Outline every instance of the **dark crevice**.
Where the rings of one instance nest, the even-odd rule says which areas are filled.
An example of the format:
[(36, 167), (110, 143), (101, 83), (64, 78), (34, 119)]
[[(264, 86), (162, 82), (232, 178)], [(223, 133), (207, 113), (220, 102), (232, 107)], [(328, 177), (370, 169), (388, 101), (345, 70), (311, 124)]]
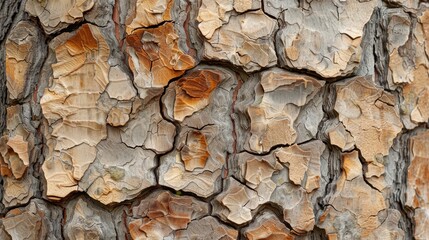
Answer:
[(391, 188), (390, 196), (388, 197), (390, 208), (393, 208), (397, 210), (402, 214), (399, 222), (399, 226), (405, 233), (405, 239), (413, 239), (415, 224), (413, 219), (414, 213), (414, 209), (405, 205), (407, 189), (408, 168), (410, 165), (410, 138), (425, 130), (425, 124), (420, 124), (419, 126), (411, 130), (407, 130), (400, 134), (394, 139), (394, 143), (389, 152), (388, 161), (393, 163), (394, 177)]
[[(368, 186), (374, 190), (378, 191), (378, 192), (382, 193), (382, 191), (381, 191), (371, 184), (368, 179), (365, 175), (366, 172), (368, 172), (368, 165), (372, 163), (368, 162), (366, 162), (364, 157), (363, 157), (362, 153), (360, 149), (357, 148), (354, 150), (358, 152), (358, 157), (360, 162), (362, 166), (362, 177), (364, 181)], [(386, 173), (382, 173), (384, 174), (379, 177), (384, 177), (382, 176)]]
[(227, 173), (225, 174), (224, 178), (233, 174), (237, 167), (234, 161), (237, 153), (238, 137), (238, 135), (237, 130), (238, 132), (237, 125), (240, 124), (236, 122), (238, 118), (238, 116), (236, 112), (236, 104), (238, 95), (241, 88), (243, 84), (243, 80), (240, 75), (236, 73), (237, 80), (237, 84), (234, 89), (233, 92), (231, 110), (230, 116), (232, 124), (233, 148), (232, 146), (232, 150), (233, 149), (232, 153), (229, 153), (227, 158), (226, 161), (226, 169)]
[(328, 240), (329, 238), (325, 231), (324, 230), (319, 228), (317, 226), (307, 235), (307, 239), (310, 240)]
[(159, 107), (160, 113), (163, 119), (168, 122), (174, 125), (175, 127), (175, 134), (172, 145), (172, 149), (163, 154), (158, 154), (156, 157), (157, 161), (157, 165), (154, 170), (155, 175), (157, 184), (159, 185), (159, 169), (161, 165), (161, 158), (175, 151), (176, 150), (176, 146), (179, 140), (179, 136), (180, 134), (181, 128), (180, 124), (176, 121), (174, 121), (167, 116), (166, 116), (165, 112), (166, 110), (163, 103), (163, 99), (169, 86), (171, 84), (187, 74), (187, 72), (186, 72), (180, 76), (177, 77), (170, 80), (166, 86), (164, 87), (162, 92), (158, 101), (159, 103)]
[(375, 66), (374, 67), (375, 82), (380, 86), (381, 86), (385, 89), (389, 88), (387, 80), (387, 73), (388, 69), (389, 55), (387, 47), (387, 26), (388, 22), (387, 18), (383, 17), (383, 12), (382, 14), (383, 9), (379, 8), (376, 11), (376, 19), (378, 19), (378, 23), (375, 27), (374, 37), (375, 39), (373, 48), (374, 62)]
[[(140, 30), (156, 29), (164, 25), (165, 24), (169, 23), (173, 23), (174, 25), (174, 21), (163, 21), (157, 24), (144, 27), (140, 27), (133, 29), (131, 33), (128, 35), (136, 34), (134, 33)], [(123, 38), (122, 40), (124, 40)]]
[(332, 196), (337, 190), (337, 182), (342, 172), (341, 151), (337, 148), (331, 145), (327, 145), (327, 150), (329, 154), (327, 161), (328, 165), (328, 170), (327, 183), (326, 183), (323, 196), (317, 201), (318, 206), (320, 207), (320, 211), (315, 215), (317, 216), (321, 213), (325, 211), (330, 202)]
[(286, 148), (290, 147), (295, 144), (299, 146), (313, 141), (315, 140), (314, 138), (310, 138), (310, 139), (298, 143), (288, 144), (277, 144), (271, 147), (269, 151), (264, 151), (260, 153), (251, 151), (250, 150), (244, 149), (237, 153), (246, 153), (257, 156), (267, 156), (273, 154), (273, 150), (274, 151), (281, 148)]

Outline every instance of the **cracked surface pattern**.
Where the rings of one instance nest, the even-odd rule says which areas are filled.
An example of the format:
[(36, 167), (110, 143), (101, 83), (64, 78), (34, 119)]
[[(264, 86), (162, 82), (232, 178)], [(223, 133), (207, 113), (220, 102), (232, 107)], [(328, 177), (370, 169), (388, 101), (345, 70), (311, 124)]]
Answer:
[(423, 0), (93, 0), (2, 0), (0, 8), (0, 240), (69, 239), (146, 240), (275, 240), (410, 239), (429, 240), (429, 3)]
[(30, 0), (26, 2), (25, 10), (30, 14), (38, 18), (44, 29), (46, 33), (50, 34), (56, 32), (65, 28), (69, 25), (83, 20), (83, 14), (94, 6), (94, 0), (68, 0), (60, 2), (53, 0), (40, 1), (36, 0)]
[(232, 153), (234, 140), (231, 134), (233, 130), (233, 124), (231, 119), (233, 90), (237, 80), (235, 74), (228, 70), (216, 67), (206, 66), (199, 66), (188, 74), (169, 85), (165, 92), (162, 100), (164, 115), (178, 126), (180, 130), (177, 135), (173, 150), (161, 157), (158, 171), (159, 179), (159, 184), (179, 190), (191, 192), (202, 197), (209, 197), (220, 190), (222, 185), (221, 173), (227, 168), (228, 155)]

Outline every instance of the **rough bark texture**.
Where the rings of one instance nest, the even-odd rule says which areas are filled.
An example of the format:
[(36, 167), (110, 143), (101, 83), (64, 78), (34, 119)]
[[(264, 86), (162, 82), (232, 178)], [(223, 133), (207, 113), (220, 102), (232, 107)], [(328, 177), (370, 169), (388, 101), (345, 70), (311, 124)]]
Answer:
[(236, 239), (429, 239), (429, 3), (423, 0), (96, 0), (1, 0), (0, 8), (0, 239), (10, 240), (35, 239)]

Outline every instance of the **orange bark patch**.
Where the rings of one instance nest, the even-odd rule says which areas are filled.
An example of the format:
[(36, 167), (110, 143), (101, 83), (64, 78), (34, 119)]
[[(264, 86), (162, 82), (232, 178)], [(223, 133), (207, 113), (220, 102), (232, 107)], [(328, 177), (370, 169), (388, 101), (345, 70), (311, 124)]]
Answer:
[(221, 76), (220, 74), (214, 71), (210, 70), (200, 70), (193, 72), (188, 76), (181, 78), (178, 82), (176, 89), (176, 98), (174, 106), (174, 119), (181, 121), (186, 117), (191, 115), (207, 106), (209, 102), (209, 98), (214, 89), (217, 87), (220, 82)]
[(63, 47), (67, 48), (71, 54), (72, 55), (78, 54), (84, 52), (94, 50), (98, 50), (98, 40), (95, 39), (88, 24), (84, 24), (78, 31), (77, 34), (72, 37), (65, 43)]
[(185, 170), (191, 171), (197, 168), (202, 168), (204, 167), (209, 156), (207, 149), (207, 144), (205, 135), (200, 132), (196, 131), (191, 131), (193, 132), (188, 133), (186, 144), (181, 151), (181, 158), (185, 165)]

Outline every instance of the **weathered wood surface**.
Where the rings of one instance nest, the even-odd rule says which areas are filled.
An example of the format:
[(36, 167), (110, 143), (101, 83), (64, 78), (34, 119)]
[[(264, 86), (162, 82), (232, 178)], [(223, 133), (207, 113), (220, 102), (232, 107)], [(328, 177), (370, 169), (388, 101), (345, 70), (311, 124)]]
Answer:
[(0, 8), (0, 239), (10, 240), (35, 239), (197, 239), (429, 239), (429, 2), (416, 0), (119, 0), (1, 0)]

